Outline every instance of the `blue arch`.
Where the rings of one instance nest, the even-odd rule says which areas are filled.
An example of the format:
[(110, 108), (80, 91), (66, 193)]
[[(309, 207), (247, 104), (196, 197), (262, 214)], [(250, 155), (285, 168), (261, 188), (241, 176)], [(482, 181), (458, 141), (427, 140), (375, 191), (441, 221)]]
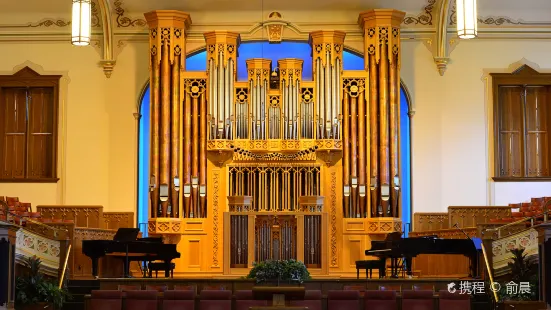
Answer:
[[(267, 58), (272, 60), (272, 68), (277, 67), (277, 60), (285, 58), (296, 58), (303, 59), (303, 80), (312, 80), (312, 67), (311, 46), (305, 42), (283, 42), (279, 44), (271, 44), (267, 42), (246, 42), (241, 44), (238, 50), (237, 69), (237, 76), (240, 81), (247, 80), (246, 60), (252, 58)], [(138, 168), (138, 214), (137, 218), (139, 226), (142, 232), (147, 233), (147, 224), (149, 208), (148, 196), (149, 172), (149, 115), (150, 105), (149, 86), (146, 86), (140, 102), (139, 143)], [(400, 95), (400, 120), (401, 152), (402, 192), (401, 196), (402, 204), (402, 220), (406, 234), (411, 226), (411, 139), (409, 110), (410, 105), (407, 91), (402, 84)], [(187, 56), (186, 65), (186, 71), (206, 71), (206, 50)], [(361, 55), (345, 50), (343, 54), (343, 64), (344, 70), (364, 70), (364, 59)]]

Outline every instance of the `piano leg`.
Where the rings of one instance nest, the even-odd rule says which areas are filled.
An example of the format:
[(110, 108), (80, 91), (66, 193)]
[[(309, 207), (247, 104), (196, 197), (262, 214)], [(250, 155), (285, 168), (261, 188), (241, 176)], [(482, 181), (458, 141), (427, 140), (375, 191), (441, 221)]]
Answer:
[(98, 260), (100, 260), (96, 257), (92, 258), (91, 257), (92, 263), (92, 273), (93, 277), (97, 279), (98, 277)]
[(407, 275), (408, 277), (412, 277), (412, 258), (408, 258), (410, 257), (403, 259), (405, 260)]
[(398, 278), (398, 259), (396, 258), (392, 258), (391, 261), (391, 278)]
[(165, 267), (165, 276), (166, 278), (170, 278), (171, 265), (171, 261), (170, 260), (166, 260), (164, 261)]

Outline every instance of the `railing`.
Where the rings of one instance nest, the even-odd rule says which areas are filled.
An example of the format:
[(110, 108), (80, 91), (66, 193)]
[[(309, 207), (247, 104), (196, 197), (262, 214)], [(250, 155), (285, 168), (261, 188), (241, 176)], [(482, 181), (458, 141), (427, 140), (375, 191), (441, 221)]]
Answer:
[(490, 229), (487, 229), (486, 232), (495, 232), (497, 231), (498, 238), (501, 238), (501, 230), (508, 227), (515, 225), (521, 224), (530, 221), (532, 227), (533, 225), (534, 227), (534, 220), (543, 216), (543, 223), (544, 223), (548, 222), (548, 218), (549, 214), (548, 208), (551, 204), (551, 199), (544, 204), (543, 208), (543, 212), (542, 212), (530, 217), (525, 217), (514, 222), (508, 223), (499, 227)]

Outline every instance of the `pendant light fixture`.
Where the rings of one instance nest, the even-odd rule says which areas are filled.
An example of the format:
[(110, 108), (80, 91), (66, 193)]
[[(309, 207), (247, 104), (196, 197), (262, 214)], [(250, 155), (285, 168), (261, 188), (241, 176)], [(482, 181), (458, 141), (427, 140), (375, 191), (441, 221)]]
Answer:
[(459, 38), (464, 39), (471, 39), (477, 37), (477, 0), (456, 0), (456, 9), (457, 27), (457, 31)]
[(85, 46), (90, 45), (91, 29), (91, 0), (72, 0), (72, 44), (78, 46)]

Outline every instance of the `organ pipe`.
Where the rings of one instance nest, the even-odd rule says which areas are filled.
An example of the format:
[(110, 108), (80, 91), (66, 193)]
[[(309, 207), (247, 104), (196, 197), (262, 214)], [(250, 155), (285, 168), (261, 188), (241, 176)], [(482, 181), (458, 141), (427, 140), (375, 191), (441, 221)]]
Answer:
[[(371, 159), (371, 166), (372, 216), (381, 216), (400, 217), (399, 199), (400, 189), (399, 152), (399, 98), (400, 80), (399, 76), (400, 64), (400, 25), (405, 16), (404, 12), (393, 10), (370, 10), (360, 14), (359, 23), (364, 31), (364, 53), (366, 68), (369, 72), (371, 86), (369, 91), (371, 123), (370, 131)], [(374, 206), (379, 207), (374, 210)]]
[(341, 79), (342, 63), (340, 62), (345, 35), (343, 31), (315, 31), (310, 34), (310, 40), (313, 51), (313, 63), (315, 83), (316, 105), (317, 109), (316, 116), (318, 124), (317, 139), (339, 139), (340, 137), (342, 115), (339, 115), (341, 100), (342, 83)]
[(207, 63), (208, 75), (207, 84), (209, 105), (210, 123), (209, 139), (232, 139), (235, 131), (235, 113), (234, 108), (235, 104), (234, 95), (235, 91), (234, 84), (236, 73), (235, 62), (236, 64), (236, 53), (240, 40), (238, 33), (223, 31), (212, 31), (204, 34), (207, 46)]
[(191, 22), (189, 14), (176, 11), (153, 11), (144, 14), (150, 29), (149, 39), (150, 43), (150, 72), (151, 90), (150, 94), (151, 110), (150, 130), (151, 136), (150, 161), (150, 198), (151, 204), (150, 217), (174, 217), (179, 216), (179, 199), (177, 182), (180, 164), (179, 146), (180, 142), (180, 113), (179, 108), (181, 100), (182, 79), (180, 77), (180, 73), (185, 66), (185, 61), (181, 57), (181, 51), (185, 50), (185, 30), (189, 27)]
[[(172, 88), (171, 105), (172, 109), (171, 128), (171, 154), (170, 179), (174, 184), (174, 180), (179, 179), (179, 169), (180, 135), (180, 92), (181, 92), (180, 83), (176, 83), (172, 82)], [(172, 186), (171, 201), (171, 212), (175, 217), (179, 217), (179, 198), (177, 189)], [(172, 76), (171, 81), (180, 81), (180, 72), (181, 68), (180, 63), (181, 59), (181, 55), (179, 52), (174, 58), (174, 62), (172, 68)]]

